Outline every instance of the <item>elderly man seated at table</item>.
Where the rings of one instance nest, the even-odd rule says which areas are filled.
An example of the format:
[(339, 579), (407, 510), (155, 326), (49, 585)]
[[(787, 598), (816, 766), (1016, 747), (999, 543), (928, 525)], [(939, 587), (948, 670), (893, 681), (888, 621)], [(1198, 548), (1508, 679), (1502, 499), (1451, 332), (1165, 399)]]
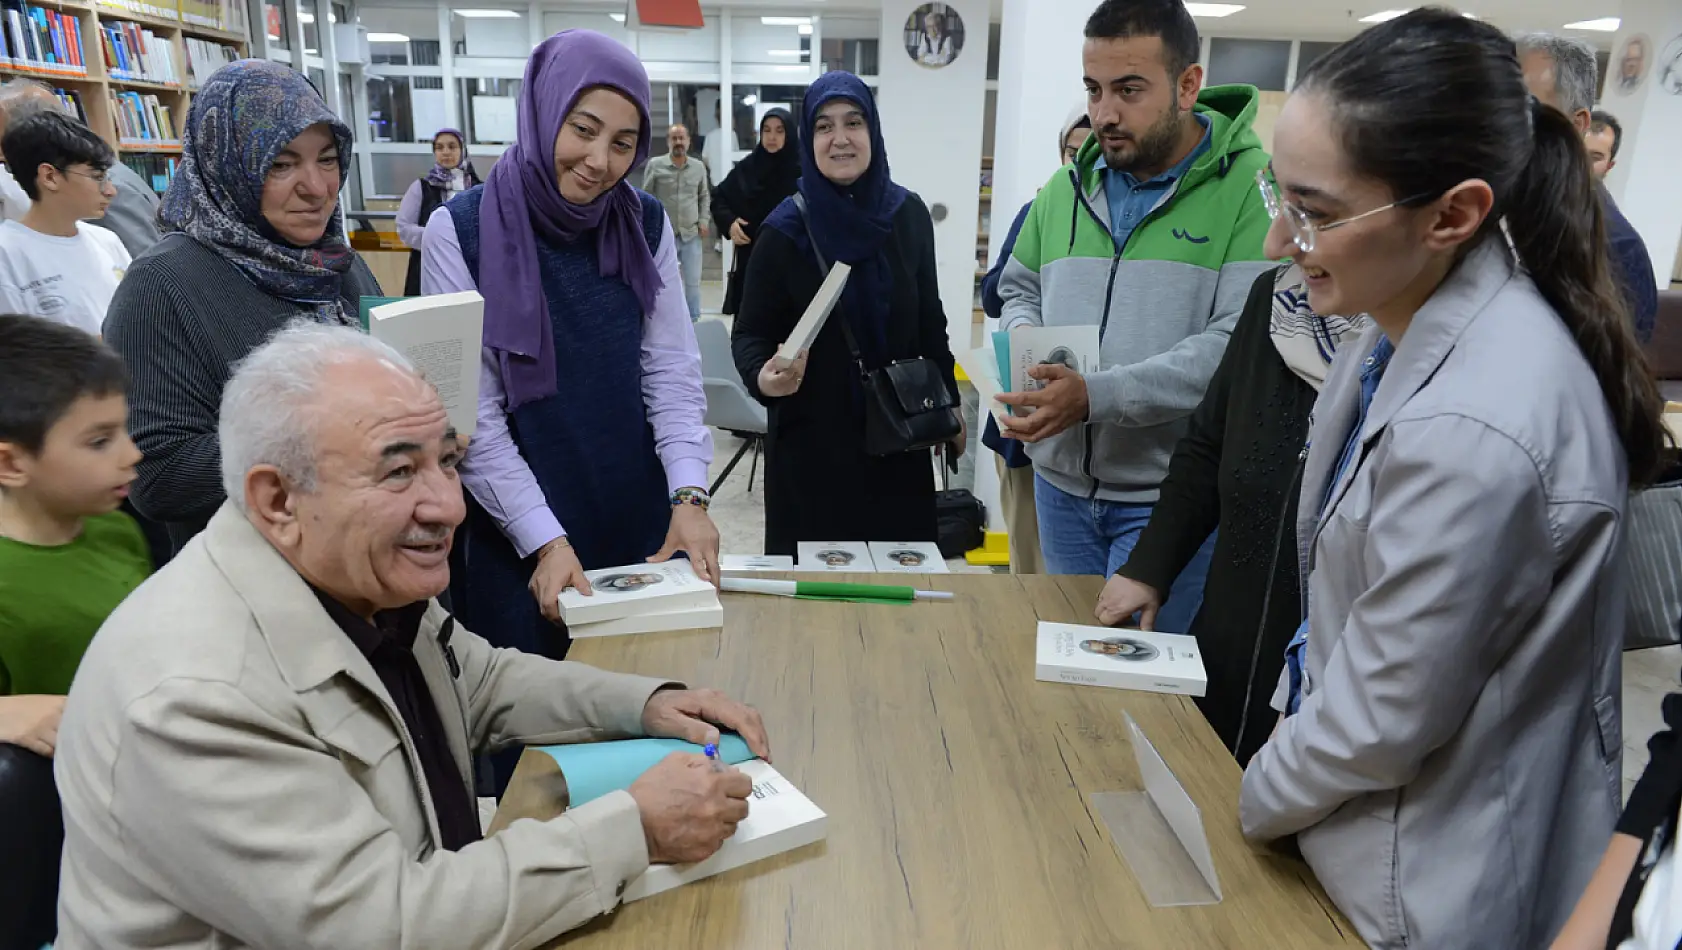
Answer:
[(757, 754), (768, 752), (759, 714), (716, 693), (497, 649), (455, 623), (432, 597), (446, 588), (452, 532), (465, 513), (456, 467), (462, 451), (438, 395), (400, 354), (353, 330), (294, 324), (246, 359), (225, 390), (219, 420), (227, 503), (202, 535), (115, 611), (87, 652), (67, 701), (56, 764), (66, 824), (58, 948), (531, 948), (616, 907), (626, 884), (653, 862), (689, 862), (712, 855), (746, 815), (751, 781), (700, 756), (673, 754), (630, 786), (545, 822), (524, 820), (483, 841), (470, 778), (473, 754), (515, 743), (558, 743), (640, 733), (712, 742), (720, 725), (739, 731)]

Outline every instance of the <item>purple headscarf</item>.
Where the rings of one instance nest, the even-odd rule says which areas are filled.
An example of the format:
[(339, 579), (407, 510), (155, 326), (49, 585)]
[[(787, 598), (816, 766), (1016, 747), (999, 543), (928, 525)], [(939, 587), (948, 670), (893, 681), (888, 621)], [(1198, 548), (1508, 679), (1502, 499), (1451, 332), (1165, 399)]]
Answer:
[[(527, 63), (518, 103), (517, 143), (510, 145), (490, 172), (481, 207), (480, 293), (485, 297), (484, 345), (497, 351), (510, 410), (557, 392), (553, 331), (541, 282), (536, 243), (537, 235), (568, 244), (597, 230), (600, 275), (620, 278), (633, 290), (645, 312), (652, 309), (663, 283), (643, 230), (642, 202), (628, 178), (646, 161), (650, 149), (649, 80), (639, 60), (624, 46), (595, 31), (568, 29), (538, 44)], [(574, 204), (561, 196), (555, 171), (554, 143), (567, 115), (587, 89), (607, 87), (626, 95), (640, 110), (640, 132), (634, 159), (626, 178), (587, 205)]]

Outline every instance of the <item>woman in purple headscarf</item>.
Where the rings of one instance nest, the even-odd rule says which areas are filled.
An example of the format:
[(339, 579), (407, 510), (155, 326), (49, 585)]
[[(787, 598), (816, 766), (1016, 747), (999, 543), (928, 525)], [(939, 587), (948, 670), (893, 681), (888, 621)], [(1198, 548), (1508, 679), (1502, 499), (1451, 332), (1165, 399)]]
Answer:
[(649, 81), (639, 61), (621, 45), (593, 31), (570, 30), (551, 37), (536, 48), (527, 65), (518, 104), (518, 140), (495, 165), (485, 185), (450, 199), (425, 227), (421, 289), (425, 294), (477, 289), (485, 298), (483, 365), (477, 428), (461, 472), (474, 503), (458, 536), (452, 596), (464, 623), (503, 646), (562, 657), (569, 642), (558, 615), (558, 597), (568, 586), (588, 591), (584, 570), (662, 560), (683, 551), (709, 581), (718, 576), (718, 534), (707, 513), (706, 476), (712, 453), (698, 351), (682, 289), (672, 228), (658, 200), (635, 189), (627, 178), (649, 156)]
[(411, 297), (420, 293), (421, 247), (426, 223), (437, 208), (456, 195), (483, 183), (467, 155), (465, 140), (460, 130), (444, 128), (435, 133), (431, 144), (436, 165), (412, 184), (404, 195), (397, 212), (396, 227), (400, 237), (412, 250), (403, 293)]

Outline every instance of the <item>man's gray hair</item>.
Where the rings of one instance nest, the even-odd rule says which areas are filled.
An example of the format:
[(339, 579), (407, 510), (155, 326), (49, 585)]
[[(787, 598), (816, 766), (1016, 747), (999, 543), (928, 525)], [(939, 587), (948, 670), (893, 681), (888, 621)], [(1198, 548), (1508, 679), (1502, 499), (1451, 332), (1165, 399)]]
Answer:
[(1591, 111), (1595, 105), (1599, 74), (1595, 51), (1587, 42), (1578, 39), (1546, 33), (1536, 32), (1516, 35), (1515, 41), (1519, 55), (1535, 52), (1547, 55), (1554, 66), (1556, 92), (1562, 111), (1572, 118), (1580, 111)]
[(50, 87), (36, 80), (25, 78), (17, 78), (0, 85), (0, 119), (9, 124), (36, 113), (58, 107), (56, 97)]
[(374, 359), (418, 376), (412, 361), (389, 345), (354, 329), (296, 319), (239, 362), (221, 397), (219, 432), (223, 489), (239, 510), (246, 511), (244, 481), (249, 470), (260, 465), (273, 465), (301, 492), (316, 490), (317, 430), (326, 411), (324, 381), (330, 367), (352, 361)]

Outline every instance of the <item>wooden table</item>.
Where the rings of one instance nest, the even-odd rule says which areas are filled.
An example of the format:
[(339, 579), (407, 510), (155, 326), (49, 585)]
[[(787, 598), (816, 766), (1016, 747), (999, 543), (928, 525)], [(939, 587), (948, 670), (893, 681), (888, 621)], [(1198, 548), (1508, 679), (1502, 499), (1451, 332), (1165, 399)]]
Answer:
[[(823, 603), (725, 594), (726, 627), (719, 631), (585, 639), (574, 643), (571, 658), (598, 666), (717, 687), (760, 708), (769, 727), (776, 767), (829, 814), (827, 841), (638, 902), (563, 939), (567, 948), (793, 948), (1060, 950), (1064, 948), (1280, 948), (1362, 946), (1301, 862), (1258, 852), (1242, 841), (1236, 816), (1240, 770), (1190, 701), (1181, 697), (1037, 682), (1034, 678), (1035, 621), (1085, 622), (1101, 586), (1098, 578), (947, 575), (916, 578), (930, 588), (957, 591), (956, 602), (892, 606)], [(1202, 810), (1225, 899), (1216, 906), (1152, 909), (1085, 798), (1090, 793), (1141, 788), (1121, 711), (1131, 712)], [(542, 792), (517, 776), (497, 818), (543, 817)]]

